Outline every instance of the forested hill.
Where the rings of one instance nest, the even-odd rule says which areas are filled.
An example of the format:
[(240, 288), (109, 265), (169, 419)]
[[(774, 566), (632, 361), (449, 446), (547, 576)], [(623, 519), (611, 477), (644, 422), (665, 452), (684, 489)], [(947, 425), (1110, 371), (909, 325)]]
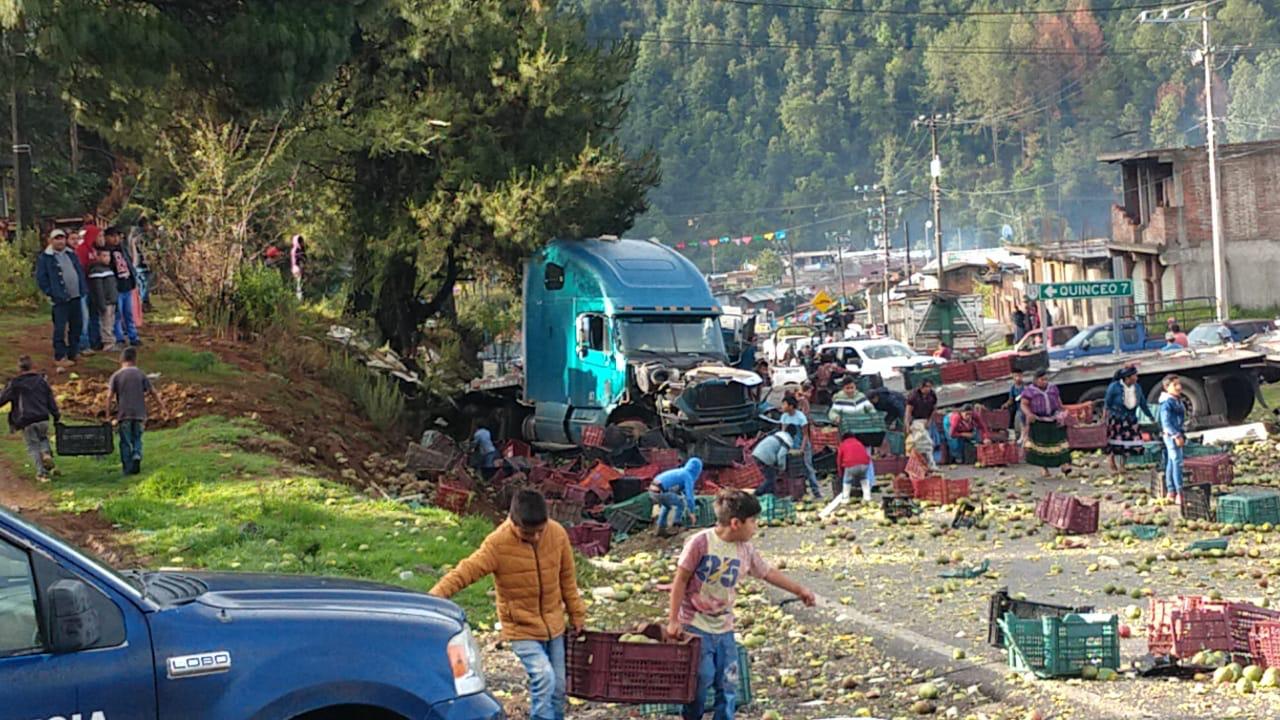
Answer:
[[(971, 2), (964, 0), (568, 0), (585, 14), (592, 38), (635, 40), (638, 57), (624, 139), (633, 150), (651, 146), (661, 157), (663, 182), (651, 195), (652, 208), (631, 233), (675, 243), (753, 235), (786, 228), (798, 248), (826, 247), (835, 232), (850, 234), (859, 247), (868, 238), (867, 203), (854, 187), (878, 182), (888, 186), (891, 214), (901, 207), (915, 246), (923, 240), (928, 204), (912, 195), (928, 193), (929, 131), (912, 125), (921, 114), (950, 113), (953, 120), (939, 129), (947, 248), (995, 245), (1005, 224), (1021, 239), (1106, 235), (1118, 173), (1094, 159), (1100, 151), (1203, 143), (1203, 68), (1189, 54), (1199, 41), (1200, 25), (1136, 23), (1141, 10), (1160, 6), (1148, 0), (1044, 0), (1040, 2)], [(1213, 6), (1216, 59), (1216, 109), (1228, 113), (1227, 138), (1238, 141), (1280, 136), (1280, 0), (1226, 0)], [(759, 252), (760, 242), (717, 247), (717, 268), (723, 270)], [(709, 268), (709, 248), (686, 251)], [(901, 248), (903, 229), (898, 221), (893, 244)]]

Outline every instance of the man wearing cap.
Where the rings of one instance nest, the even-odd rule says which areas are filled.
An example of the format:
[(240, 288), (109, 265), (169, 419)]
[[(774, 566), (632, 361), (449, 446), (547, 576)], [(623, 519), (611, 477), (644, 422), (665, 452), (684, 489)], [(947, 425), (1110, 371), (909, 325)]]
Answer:
[(52, 307), (54, 362), (61, 370), (73, 365), (78, 355), (82, 321), (80, 298), (86, 294), (88, 286), (85, 274), (74, 251), (67, 247), (67, 234), (61, 229), (54, 229), (50, 235), (49, 244), (37, 259), (35, 275), (38, 287), (50, 299)]

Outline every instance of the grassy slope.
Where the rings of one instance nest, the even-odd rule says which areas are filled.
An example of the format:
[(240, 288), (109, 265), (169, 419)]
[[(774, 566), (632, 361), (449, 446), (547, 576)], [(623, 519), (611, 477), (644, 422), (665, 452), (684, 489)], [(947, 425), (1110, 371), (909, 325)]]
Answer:
[[(368, 500), (348, 488), (277, 460), (269, 450), (247, 452), (240, 441), (265, 435), (262, 428), (247, 420), (205, 416), (171, 429), (146, 432), (143, 474), (122, 479), (117, 458), (59, 458), (60, 475), (49, 488), (59, 510), (74, 512), (94, 508), (122, 530), (121, 540), (157, 566), (181, 566), (190, 568), (344, 575), (425, 590), (442, 574), (441, 568), (455, 564), (473, 550), (493, 527), (486, 518), (461, 517), (433, 508), (414, 509), (398, 503)], [(232, 389), (245, 383), (246, 373), (211, 354), (178, 343), (148, 343), (145, 370), (160, 374), (163, 382), (190, 383)], [(40, 310), (0, 310), (0, 377), (8, 377), (20, 351), (16, 341), (22, 339), (34, 355), (37, 335), (48, 336), (47, 313)], [(493, 621), (493, 602), (485, 595), (492, 585), (487, 579), (456, 598), (479, 625)], [(0, 459), (25, 477), (32, 474), (19, 434), (0, 435)], [(83, 361), (77, 371), (95, 375), (116, 369), (118, 360), (114, 354), (99, 354)]]

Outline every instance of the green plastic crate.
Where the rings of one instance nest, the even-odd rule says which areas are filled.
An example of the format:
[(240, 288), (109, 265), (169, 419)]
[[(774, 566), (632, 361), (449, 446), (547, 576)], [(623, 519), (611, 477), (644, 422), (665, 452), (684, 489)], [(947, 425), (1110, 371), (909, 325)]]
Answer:
[(603, 510), (605, 517), (616, 533), (629, 533), (652, 522), (653, 514), (653, 501), (648, 492), (642, 492), (632, 498), (622, 502), (605, 506)]
[(1004, 633), (1009, 665), (1015, 670), (1032, 672), (1041, 677), (1077, 676), (1085, 665), (1116, 670), (1120, 664), (1118, 621), (1116, 615), (1099, 613), (1081, 614), (1069, 614), (1062, 617), (1047, 616), (1031, 619), (1022, 619), (1010, 612), (999, 622)]
[(939, 367), (912, 368), (906, 369), (905, 374), (905, 383), (908, 390), (916, 388), (926, 380), (931, 381), (936, 388), (942, 385), (941, 370)]
[(759, 520), (761, 524), (779, 524), (796, 520), (796, 511), (794, 501), (790, 498), (773, 495), (765, 495), (758, 498), (762, 508)]
[(1217, 500), (1217, 521), (1226, 524), (1250, 524), (1259, 525), (1265, 523), (1280, 524), (1280, 494), (1273, 491), (1239, 491), (1219, 496)]
[(885, 442), (887, 445), (889, 453), (894, 456), (901, 456), (905, 455), (905, 437), (904, 433), (896, 431), (887, 431), (885, 434)]
[(1163, 467), (1165, 461), (1164, 450), (1164, 446), (1162, 442), (1148, 442), (1144, 444), (1142, 454), (1133, 456), (1126, 459), (1126, 465), (1133, 466), (1140, 466)]
[(883, 434), (887, 431), (883, 413), (876, 412), (858, 413), (841, 415), (839, 426), (841, 436), (847, 433), (859, 435), (866, 434)]
[[(748, 705), (753, 701), (750, 658), (746, 648), (740, 642), (737, 646), (739, 673), (735, 705), (738, 709)], [(640, 706), (640, 713), (648, 715), (681, 715), (683, 711), (683, 706), (674, 704), (646, 704)], [(714, 688), (709, 688), (704, 706), (704, 714), (710, 714), (714, 707), (715, 695)]]
[(714, 508), (714, 502), (715, 498), (711, 496), (698, 496), (696, 499), (696, 522), (695, 527), (702, 528), (706, 528), (714, 526), (717, 521)]

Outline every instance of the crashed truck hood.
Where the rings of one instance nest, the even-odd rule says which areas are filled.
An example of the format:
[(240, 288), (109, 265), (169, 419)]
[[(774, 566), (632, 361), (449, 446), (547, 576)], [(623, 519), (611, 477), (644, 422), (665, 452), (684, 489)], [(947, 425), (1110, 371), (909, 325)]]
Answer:
[(763, 383), (763, 379), (754, 372), (720, 365), (704, 365), (690, 369), (682, 375), (687, 382), (698, 382), (710, 380), (722, 380), (737, 383), (747, 387), (755, 387)]

